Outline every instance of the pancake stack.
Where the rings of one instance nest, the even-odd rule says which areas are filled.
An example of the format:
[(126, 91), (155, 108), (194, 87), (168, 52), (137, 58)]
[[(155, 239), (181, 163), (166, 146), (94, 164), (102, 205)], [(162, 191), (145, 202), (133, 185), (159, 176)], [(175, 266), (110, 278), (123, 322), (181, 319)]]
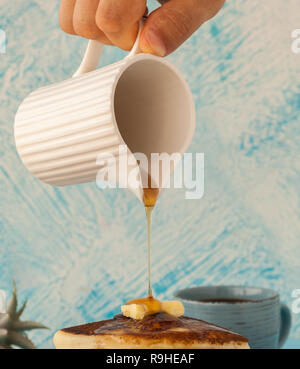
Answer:
[(137, 320), (118, 314), (112, 319), (86, 324), (60, 330), (54, 335), (54, 344), (57, 349), (249, 349), (248, 340), (244, 337), (228, 330), (200, 320), (182, 316), (178, 318), (162, 312), (154, 314), (150, 314), (146, 316), (141, 320)]

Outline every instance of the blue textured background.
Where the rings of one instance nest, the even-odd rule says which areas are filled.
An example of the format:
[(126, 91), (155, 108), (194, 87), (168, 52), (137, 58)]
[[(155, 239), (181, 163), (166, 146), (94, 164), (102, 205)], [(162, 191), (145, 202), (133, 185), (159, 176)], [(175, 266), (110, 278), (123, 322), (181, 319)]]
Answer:
[[(154, 213), (153, 230), (153, 269), (154, 291), (159, 298), (171, 297), (178, 288), (194, 285), (227, 283), (265, 286), (279, 290), (283, 300), (292, 305), (291, 290), (300, 287), (299, 157), (300, 109), (300, 56), (291, 52), (291, 30), (300, 27), (300, 0), (231, 0), (215, 19), (205, 25), (169, 59), (183, 72), (193, 92), (197, 109), (197, 129), (190, 151), (205, 152), (205, 196), (201, 201), (185, 200), (182, 191), (169, 190), (164, 193)], [(23, 318), (39, 320), (52, 328), (50, 332), (35, 332), (30, 336), (41, 347), (51, 347), (51, 337), (56, 329), (64, 326), (111, 317), (125, 300), (146, 294), (146, 234), (144, 210), (131, 193), (119, 190), (99, 191), (93, 183), (66, 188), (52, 188), (33, 178), (22, 165), (15, 149), (13, 135), (13, 121), (18, 105), (35, 88), (68, 78), (79, 64), (86, 42), (82, 39), (63, 34), (58, 27), (58, 0), (0, 1), (0, 27), (7, 33), (7, 52), (0, 56), (0, 206), (0, 288), (10, 291), (12, 278), (16, 279), (21, 300), (29, 297), (29, 304)], [(114, 48), (106, 48), (102, 65), (121, 59), (124, 53)], [(300, 315), (294, 315), (292, 338), (300, 338)]]

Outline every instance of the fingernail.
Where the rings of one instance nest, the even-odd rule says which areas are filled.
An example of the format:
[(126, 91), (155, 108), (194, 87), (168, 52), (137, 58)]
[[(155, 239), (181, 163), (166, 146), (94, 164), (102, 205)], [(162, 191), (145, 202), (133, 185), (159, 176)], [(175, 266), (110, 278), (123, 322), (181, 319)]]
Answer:
[(143, 42), (142, 48), (144, 52), (154, 54), (162, 57), (166, 55), (166, 48), (163, 42), (159, 36), (153, 31), (153, 30), (149, 29), (143, 34), (142, 40), (142, 44)]

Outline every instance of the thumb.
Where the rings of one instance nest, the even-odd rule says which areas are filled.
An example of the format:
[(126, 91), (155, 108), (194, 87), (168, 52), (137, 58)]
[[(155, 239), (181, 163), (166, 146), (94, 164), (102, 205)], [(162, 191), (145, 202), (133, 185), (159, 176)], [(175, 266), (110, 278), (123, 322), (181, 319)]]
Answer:
[(162, 2), (163, 5), (150, 14), (146, 22), (141, 35), (140, 46), (142, 52), (149, 53), (161, 56), (165, 56), (171, 53), (187, 39), (207, 20), (214, 16), (223, 5), (226, 0), (172, 0), (167, 2)]

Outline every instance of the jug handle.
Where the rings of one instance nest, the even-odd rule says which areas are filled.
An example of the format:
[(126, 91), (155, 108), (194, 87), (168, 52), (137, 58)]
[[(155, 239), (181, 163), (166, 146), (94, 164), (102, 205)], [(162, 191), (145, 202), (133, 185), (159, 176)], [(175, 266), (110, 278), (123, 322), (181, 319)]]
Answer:
[[(82, 61), (78, 69), (72, 77), (76, 77), (89, 72), (94, 71), (97, 67), (99, 63), (102, 53), (104, 45), (100, 42), (95, 40), (89, 40), (89, 42)], [(126, 58), (130, 58), (134, 56), (140, 52), (139, 45), (140, 35), (143, 27), (144, 21), (142, 18), (139, 22), (139, 28), (137, 37), (132, 49)]]

